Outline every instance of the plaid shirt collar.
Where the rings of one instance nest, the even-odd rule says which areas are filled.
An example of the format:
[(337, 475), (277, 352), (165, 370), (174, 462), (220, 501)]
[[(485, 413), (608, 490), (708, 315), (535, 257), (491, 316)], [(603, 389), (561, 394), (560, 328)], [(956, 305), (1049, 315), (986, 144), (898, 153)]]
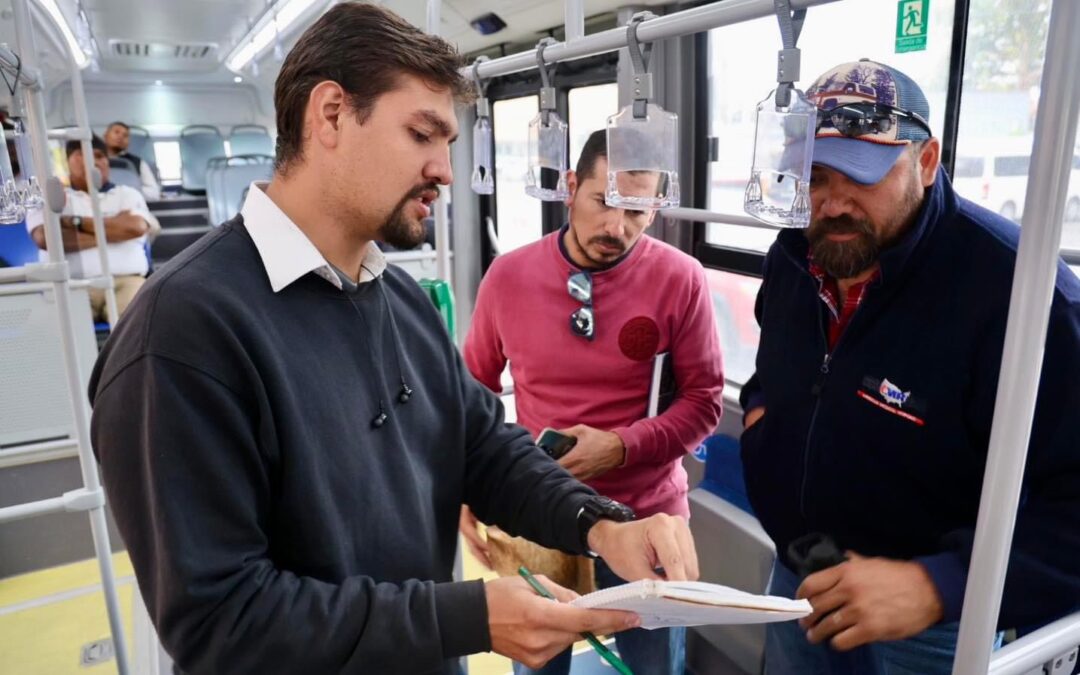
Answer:
[(818, 296), (828, 309), (830, 317), (828, 334), (830, 350), (834, 347), (859, 306), (863, 301), (872, 282), (878, 279), (881, 274), (880, 267), (865, 281), (854, 284), (850, 287), (841, 305), (839, 287), (836, 280), (828, 275), (823, 269), (814, 262), (811, 250), (808, 254), (809, 272), (818, 281)]

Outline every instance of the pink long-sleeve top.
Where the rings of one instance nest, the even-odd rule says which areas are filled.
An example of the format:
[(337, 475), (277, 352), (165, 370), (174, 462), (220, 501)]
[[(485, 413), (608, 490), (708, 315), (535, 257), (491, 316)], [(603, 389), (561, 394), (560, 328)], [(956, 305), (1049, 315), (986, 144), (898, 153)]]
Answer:
[[(722, 411), (722, 366), (711, 298), (700, 263), (668, 244), (644, 235), (626, 258), (612, 268), (592, 273), (595, 338), (592, 342), (571, 332), (568, 317), (583, 304), (568, 295), (567, 278), (578, 270), (560, 249), (560, 231), (496, 259), (480, 285), (473, 320), (463, 348), (465, 362), (474, 376), (493, 391), (501, 391), (500, 377), (508, 360), (514, 384), (518, 422), (536, 436), (543, 427), (564, 428), (582, 424), (618, 433), (626, 448), (624, 464), (586, 482), (600, 493), (627, 504), (641, 517), (660, 512), (688, 516), (687, 476), (680, 460), (715, 429)], [(677, 396), (665, 413), (645, 419), (655, 354), (669, 352), (676, 380)]]

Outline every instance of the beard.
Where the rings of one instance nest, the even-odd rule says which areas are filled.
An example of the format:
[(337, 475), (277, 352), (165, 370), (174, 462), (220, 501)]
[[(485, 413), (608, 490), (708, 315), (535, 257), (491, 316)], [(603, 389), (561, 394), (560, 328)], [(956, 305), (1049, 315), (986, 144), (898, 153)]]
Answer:
[[(617, 238), (606, 235), (598, 235), (589, 239), (586, 245), (582, 244), (575, 229), (571, 223), (570, 232), (577, 249), (584, 258), (590, 262), (593, 269), (602, 269), (613, 265), (622, 259), (626, 252), (627, 244)], [(619, 253), (612, 257), (608, 254), (599, 254), (599, 257), (592, 255), (587, 247), (594, 244), (601, 244), (619, 249)]]
[(599, 265), (609, 265), (616, 261), (620, 260), (626, 253), (626, 244), (618, 238), (605, 235), (599, 235), (589, 239), (589, 245), (601, 245), (615, 248), (618, 252), (613, 255), (608, 253), (602, 254), (600, 259), (593, 258), (588, 252), (588, 249), (582, 247), (586, 257)]
[[(856, 219), (846, 214), (832, 218), (822, 218), (812, 221), (806, 233), (811, 248), (813, 261), (834, 279), (846, 279), (855, 277), (873, 265), (879, 257), (882, 247), (877, 234), (870, 220)], [(848, 241), (839, 242), (828, 239), (828, 235), (853, 233), (858, 236)]]
[[(878, 228), (869, 219), (857, 219), (847, 215), (813, 220), (806, 232), (812, 254), (813, 261), (834, 279), (847, 279), (854, 278), (875, 264), (882, 252), (900, 240), (913, 224), (921, 207), (923, 196), (921, 185), (917, 180), (912, 180), (900, 201), (899, 208), (888, 221)], [(828, 235), (853, 233), (858, 236), (850, 240), (840, 242), (827, 239)]]
[(420, 197), (427, 192), (433, 192), (438, 193), (438, 185), (434, 183), (428, 183), (414, 188), (401, 199), (378, 230), (378, 238), (397, 249), (406, 250), (415, 248), (424, 242), (426, 237), (426, 229), (422, 220), (412, 220), (405, 215), (405, 210), (411, 201)]

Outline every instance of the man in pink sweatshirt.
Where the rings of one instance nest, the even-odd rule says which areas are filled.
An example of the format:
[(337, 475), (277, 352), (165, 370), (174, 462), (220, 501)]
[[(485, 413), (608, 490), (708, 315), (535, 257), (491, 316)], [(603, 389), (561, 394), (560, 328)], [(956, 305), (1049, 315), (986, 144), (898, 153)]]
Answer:
[[(702, 267), (694, 258), (663, 242), (644, 235), (656, 211), (612, 208), (605, 204), (607, 165), (606, 133), (598, 130), (588, 138), (575, 170), (569, 173), (569, 223), (559, 231), (496, 259), (480, 285), (473, 319), (464, 347), (464, 359), (473, 376), (494, 391), (501, 391), (500, 377), (508, 360), (514, 384), (518, 422), (535, 436), (547, 426), (576, 437), (576, 446), (558, 462), (601, 494), (630, 506), (639, 518), (661, 512), (688, 519), (687, 478), (681, 459), (715, 429), (722, 411), (722, 366), (711, 298)], [(685, 630), (633, 630), (616, 635), (619, 651), (633, 672), (661, 675), (683, 673)], [(676, 393), (670, 405), (657, 417), (645, 418), (655, 356), (664, 352), (672, 362)], [(641, 172), (620, 177), (642, 194), (655, 193), (659, 174)], [(565, 675), (570, 667), (569, 649), (537, 672), (515, 663), (515, 672)], [(478, 536), (475, 519), (464, 510), (461, 528), (471, 548), (483, 558), (485, 542)], [(597, 559), (596, 581), (599, 588), (624, 583)]]

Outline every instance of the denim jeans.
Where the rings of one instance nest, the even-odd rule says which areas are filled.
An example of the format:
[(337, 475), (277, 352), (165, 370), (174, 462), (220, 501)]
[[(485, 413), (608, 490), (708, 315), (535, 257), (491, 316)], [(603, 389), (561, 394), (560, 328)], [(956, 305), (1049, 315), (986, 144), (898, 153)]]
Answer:
[[(632, 629), (615, 634), (616, 647), (620, 657), (636, 675), (683, 675), (685, 660), (685, 627), (652, 630)], [(569, 675), (571, 668), (571, 647), (536, 671), (516, 662), (513, 667), (515, 675)], [(595, 576), (597, 587), (601, 589), (627, 583), (616, 575), (601, 560), (597, 560)]]
[[(838, 652), (824, 644), (814, 645), (808, 642), (804, 631), (795, 621), (768, 624), (766, 629), (765, 670), (767, 675), (950, 675), (952, 668), (959, 627), (957, 622), (937, 624), (914, 636), (903, 640), (871, 643), (847, 652)], [(781, 564), (775, 563), (768, 593), (792, 599), (799, 584), (797, 576)], [(998, 635), (993, 648), (1000, 648), (1002, 636)]]

